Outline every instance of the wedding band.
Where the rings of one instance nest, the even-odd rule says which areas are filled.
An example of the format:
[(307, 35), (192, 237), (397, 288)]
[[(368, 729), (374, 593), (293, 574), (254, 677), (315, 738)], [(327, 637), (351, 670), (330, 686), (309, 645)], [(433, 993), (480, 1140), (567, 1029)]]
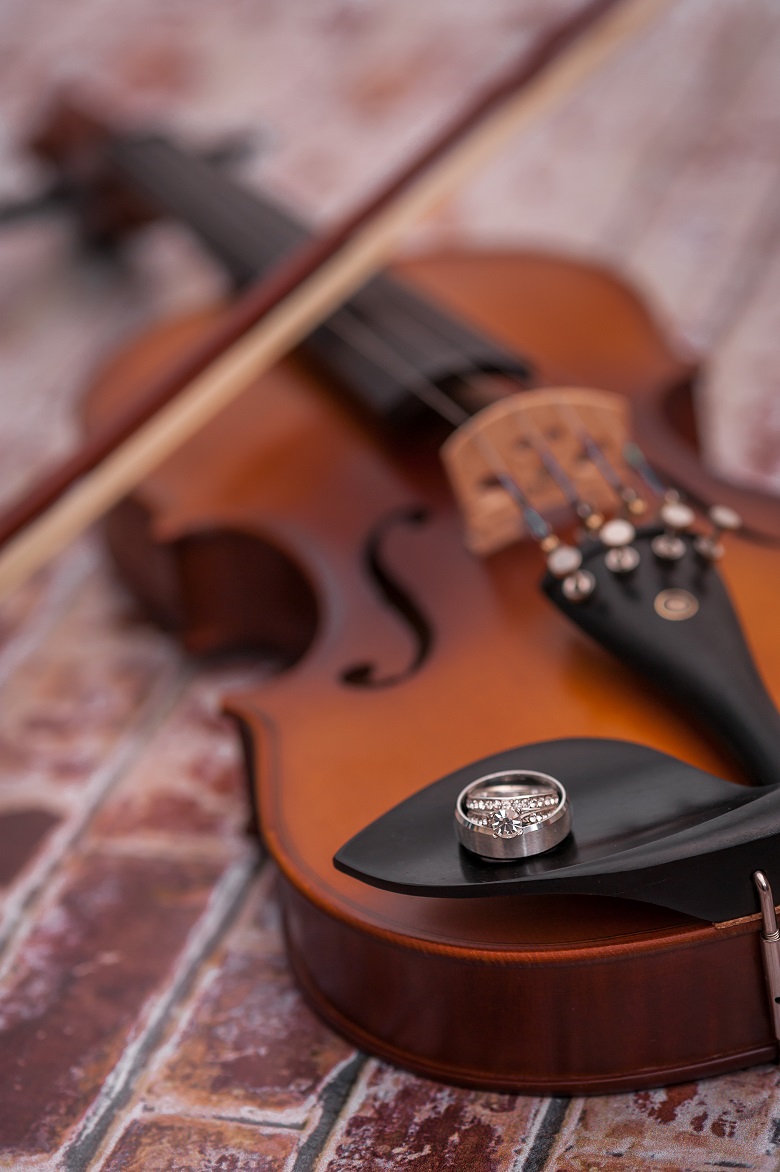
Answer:
[(571, 814), (565, 789), (554, 777), (534, 771), (524, 770), (493, 774), (480, 778), (466, 786), (457, 799), (455, 810), (455, 829), (460, 842), (472, 853), (494, 860), (513, 860), (527, 858), (549, 851), (566, 837), (571, 828)]

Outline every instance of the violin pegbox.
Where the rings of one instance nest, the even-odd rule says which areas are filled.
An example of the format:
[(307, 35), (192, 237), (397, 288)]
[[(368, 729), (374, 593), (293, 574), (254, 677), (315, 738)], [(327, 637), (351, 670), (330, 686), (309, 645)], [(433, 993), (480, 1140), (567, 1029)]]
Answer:
[(587, 528), (600, 525), (604, 515), (616, 510), (615, 491), (583, 446), (581, 431), (594, 440), (609, 466), (620, 467), (624, 464), (623, 452), (630, 433), (629, 409), (625, 397), (611, 392), (576, 388), (554, 388), (523, 392), (498, 400), (474, 415), (446, 440), (440, 453), (464, 521), (466, 546), (474, 553), (484, 557), (529, 536), (543, 543), (551, 530), (544, 517), (571, 519), (572, 507)]

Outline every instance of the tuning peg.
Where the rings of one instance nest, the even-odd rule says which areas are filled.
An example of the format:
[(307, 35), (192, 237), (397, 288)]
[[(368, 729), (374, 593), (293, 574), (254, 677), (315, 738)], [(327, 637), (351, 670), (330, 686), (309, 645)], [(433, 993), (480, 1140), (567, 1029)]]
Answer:
[(562, 583), (561, 588), (565, 598), (571, 602), (583, 601), (594, 592), (596, 584), (595, 578), (590, 571), (582, 569), (582, 554), (578, 548), (564, 544), (559, 544), (548, 553), (546, 561), (549, 572)]
[(607, 550), (605, 557), (605, 564), (612, 573), (625, 574), (634, 570), (639, 563), (640, 558), (639, 553), (632, 544), (636, 536), (635, 526), (628, 520), (621, 518), (614, 518), (603, 525), (599, 533), (599, 538)]
[(723, 557), (724, 548), (719, 539), (724, 532), (734, 532), (740, 529), (742, 525), (742, 520), (739, 514), (729, 506), (719, 505), (713, 505), (708, 512), (709, 518), (713, 525), (713, 529), (711, 533), (699, 537), (695, 542), (695, 550), (708, 561), (716, 561)]
[(664, 533), (657, 536), (651, 541), (651, 547), (655, 555), (663, 560), (674, 561), (680, 559), (686, 551), (686, 545), (680, 534), (689, 532), (695, 520), (695, 513), (690, 507), (678, 499), (667, 499), (661, 507), (660, 512), (660, 518), (666, 527)]

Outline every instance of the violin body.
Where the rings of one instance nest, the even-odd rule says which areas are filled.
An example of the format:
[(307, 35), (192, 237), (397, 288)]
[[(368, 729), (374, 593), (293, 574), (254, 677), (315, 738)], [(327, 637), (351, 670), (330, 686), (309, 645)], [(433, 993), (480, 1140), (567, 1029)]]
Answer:
[[(756, 916), (716, 925), (638, 902), (589, 896), (494, 897), (462, 900), (401, 895), (366, 885), (334, 869), (333, 856), (346, 840), (404, 798), (468, 762), (523, 743), (566, 737), (605, 737), (641, 742), (721, 776), (739, 776), (708, 733), (570, 625), (542, 596), (540, 552), (525, 542), (480, 561), (465, 549), (459, 515), (437, 457), (427, 442), (389, 443), (349, 408), (313, 365), (295, 355), (269, 373), (156, 473), (108, 521), (108, 536), (117, 562), (143, 602), (198, 652), (254, 646), (274, 654), (286, 668), (264, 686), (226, 700), (242, 731), (259, 831), (278, 866), (285, 933), (295, 977), (318, 1012), (359, 1046), (426, 1075), (475, 1086), (535, 1092), (595, 1092), (648, 1086), (712, 1074), (771, 1058), (775, 1048), (764, 986)], [(780, 503), (718, 484), (702, 469), (695, 450), (667, 424), (691, 382), (692, 366), (672, 351), (641, 304), (613, 276), (572, 263), (539, 256), (451, 255), (408, 262), (400, 275), (533, 360), (538, 385), (592, 385), (630, 395), (639, 437), (654, 464), (674, 463), (674, 479), (699, 499), (735, 503), (755, 532), (780, 533)], [(775, 617), (780, 549), (737, 535), (722, 568), (761, 673), (775, 699), (780, 699), (780, 626)], [(96, 427), (197, 335), (208, 315), (162, 326), (115, 360), (96, 380), (84, 404), (85, 427)]]

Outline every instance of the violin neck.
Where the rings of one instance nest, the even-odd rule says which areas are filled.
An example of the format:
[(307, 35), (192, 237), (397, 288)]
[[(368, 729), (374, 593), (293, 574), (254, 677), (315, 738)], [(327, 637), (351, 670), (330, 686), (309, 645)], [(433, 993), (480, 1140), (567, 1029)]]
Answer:
[(251, 193), (232, 181), (213, 164), (196, 154), (186, 152), (161, 135), (139, 135), (112, 138), (105, 148), (109, 166), (158, 213), (167, 213), (186, 225), (219, 262), (236, 286), (245, 285), (304, 242), (305, 232), (268, 201), (255, 198)]
[[(431, 412), (417, 392), (422, 383), (446, 389), (458, 381), (484, 373), (505, 373), (527, 382), (531, 374), (528, 362), (451, 316), (397, 279), (383, 276), (375, 278), (307, 339), (304, 347), (358, 406), (394, 430), (405, 431)], [(110, 164), (157, 211), (172, 214), (191, 229), (240, 287), (256, 278), (298, 247), (307, 235), (304, 229), (270, 202), (247, 191), (206, 160), (186, 152), (165, 138), (154, 136), (115, 138), (108, 146)]]

